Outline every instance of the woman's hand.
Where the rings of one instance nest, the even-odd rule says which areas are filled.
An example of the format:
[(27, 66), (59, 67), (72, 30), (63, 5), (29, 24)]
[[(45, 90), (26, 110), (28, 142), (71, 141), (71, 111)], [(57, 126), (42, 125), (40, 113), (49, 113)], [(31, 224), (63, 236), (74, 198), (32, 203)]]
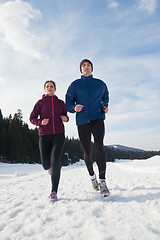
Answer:
[(41, 123), (43, 125), (47, 125), (49, 121), (49, 119), (43, 119)]
[(64, 115), (60, 116), (62, 120), (62, 122), (67, 122), (68, 120), (69, 119), (65, 116)]
[(103, 111), (106, 113), (108, 113), (109, 109), (105, 106), (103, 106)]
[(74, 109), (75, 112), (80, 112), (84, 106), (79, 104), (77, 104)]

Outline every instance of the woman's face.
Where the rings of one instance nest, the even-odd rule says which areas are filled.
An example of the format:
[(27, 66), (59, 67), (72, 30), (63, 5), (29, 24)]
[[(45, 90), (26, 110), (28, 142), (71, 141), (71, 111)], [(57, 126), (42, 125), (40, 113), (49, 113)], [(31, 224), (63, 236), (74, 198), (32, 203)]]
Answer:
[(86, 77), (91, 75), (92, 71), (92, 67), (90, 63), (88, 62), (84, 62), (81, 67), (82, 75), (86, 76)]
[(48, 82), (45, 86), (45, 89), (44, 89), (47, 94), (47, 95), (52, 96), (53, 96), (56, 90), (53, 83), (52, 82)]

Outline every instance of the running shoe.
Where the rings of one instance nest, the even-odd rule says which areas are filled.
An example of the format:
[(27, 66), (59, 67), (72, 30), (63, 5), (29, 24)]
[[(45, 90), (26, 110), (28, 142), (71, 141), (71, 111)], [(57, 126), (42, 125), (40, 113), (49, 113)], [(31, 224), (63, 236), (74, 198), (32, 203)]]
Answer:
[(51, 167), (48, 171), (49, 175), (51, 175), (52, 168)]
[(99, 183), (97, 181), (96, 177), (93, 179), (91, 179), (93, 189), (97, 191), (99, 191)]
[(57, 196), (56, 192), (53, 191), (50, 195), (49, 198), (51, 201), (56, 201), (57, 200)]
[(102, 197), (109, 197), (110, 195), (110, 193), (105, 181), (101, 181), (103, 182), (100, 182), (100, 192)]

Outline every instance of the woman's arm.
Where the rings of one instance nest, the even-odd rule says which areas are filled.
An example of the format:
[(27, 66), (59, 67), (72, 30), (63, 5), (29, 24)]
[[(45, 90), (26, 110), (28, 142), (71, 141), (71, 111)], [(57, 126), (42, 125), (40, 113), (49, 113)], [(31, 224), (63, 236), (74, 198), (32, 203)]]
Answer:
[(34, 107), (30, 115), (30, 118), (29, 119), (31, 123), (37, 126), (41, 126), (42, 124), (42, 119), (38, 118), (40, 114), (40, 107), (39, 102), (37, 102)]

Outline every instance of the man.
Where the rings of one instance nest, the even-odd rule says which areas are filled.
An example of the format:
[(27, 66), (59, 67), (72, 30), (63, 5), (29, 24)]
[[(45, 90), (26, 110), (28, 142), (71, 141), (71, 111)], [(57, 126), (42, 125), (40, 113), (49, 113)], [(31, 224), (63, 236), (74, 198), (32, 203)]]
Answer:
[[(94, 78), (92, 74), (93, 70), (93, 65), (91, 61), (87, 59), (85, 59), (80, 62), (81, 79), (78, 79), (72, 82), (67, 91), (66, 96), (66, 105), (67, 111), (72, 113), (76, 112), (76, 123), (78, 128), (78, 132), (80, 140), (84, 153), (84, 158), (86, 166), (90, 176), (93, 188), (97, 191), (100, 190), (102, 197), (106, 197), (110, 194), (106, 184), (105, 176), (106, 172), (106, 155), (103, 143), (104, 135), (105, 131), (104, 124), (105, 115), (108, 111), (109, 93), (106, 84), (102, 80)], [(99, 184), (93, 169), (93, 164), (91, 150), (91, 134), (94, 138), (94, 142), (96, 153), (96, 162), (98, 167), (99, 173)]]

